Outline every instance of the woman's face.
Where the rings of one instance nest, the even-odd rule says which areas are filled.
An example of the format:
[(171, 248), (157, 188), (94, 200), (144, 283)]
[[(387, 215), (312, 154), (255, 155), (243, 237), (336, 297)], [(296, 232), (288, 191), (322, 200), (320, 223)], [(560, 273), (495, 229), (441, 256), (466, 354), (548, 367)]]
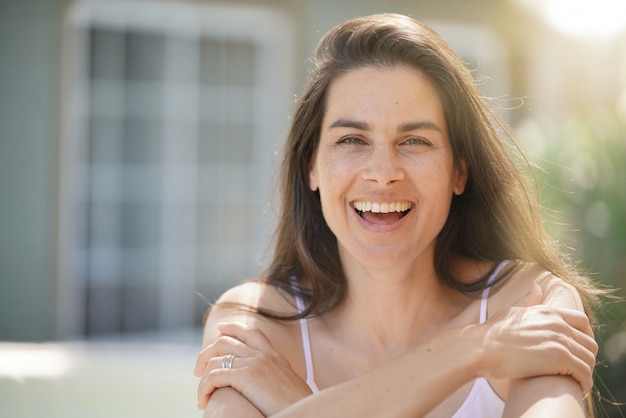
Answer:
[(421, 72), (407, 67), (397, 67), (393, 69), (364, 68), (351, 71), (336, 78), (329, 87), (325, 113), (322, 123), (318, 150), (310, 163), (309, 182), (311, 190), (319, 190), (325, 220), (337, 238), (341, 257), (344, 263), (348, 257), (364, 264), (380, 266), (419, 259), (431, 261), (436, 238), (446, 221), (453, 193), (461, 194), (465, 188), (466, 171), (463, 163), (455, 167), (441, 103), (434, 86)]

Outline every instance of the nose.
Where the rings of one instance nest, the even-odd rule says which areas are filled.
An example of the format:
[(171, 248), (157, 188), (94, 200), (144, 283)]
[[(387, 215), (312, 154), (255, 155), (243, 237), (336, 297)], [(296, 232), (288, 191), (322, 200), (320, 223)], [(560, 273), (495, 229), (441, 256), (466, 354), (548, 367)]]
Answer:
[(387, 185), (400, 180), (404, 178), (405, 173), (400, 163), (395, 147), (388, 145), (379, 145), (373, 147), (362, 171), (362, 176), (365, 180), (374, 181), (382, 185)]

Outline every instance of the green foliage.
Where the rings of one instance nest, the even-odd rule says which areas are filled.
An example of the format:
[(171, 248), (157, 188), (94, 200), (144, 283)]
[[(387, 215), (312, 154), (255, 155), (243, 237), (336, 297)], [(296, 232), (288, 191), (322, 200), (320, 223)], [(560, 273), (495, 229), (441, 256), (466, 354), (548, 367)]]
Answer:
[[(561, 123), (546, 119), (536, 122), (529, 122), (520, 127), (520, 137), (523, 148), (527, 148), (530, 159), (542, 168), (535, 173), (547, 223), (547, 228), (579, 263), (583, 271), (602, 285), (615, 289), (614, 294), (626, 300), (626, 175), (626, 123), (613, 114), (599, 113), (579, 115)], [(624, 416), (624, 406), (612, 406), (610, 401), (626, 403), (626, 302), (608, 298), (597, 314), (601, 326), (596, 334), (602, 348), (598, 357), (596, 386), (602, 397), (610, 399), (601, 402), (599, 416)]]

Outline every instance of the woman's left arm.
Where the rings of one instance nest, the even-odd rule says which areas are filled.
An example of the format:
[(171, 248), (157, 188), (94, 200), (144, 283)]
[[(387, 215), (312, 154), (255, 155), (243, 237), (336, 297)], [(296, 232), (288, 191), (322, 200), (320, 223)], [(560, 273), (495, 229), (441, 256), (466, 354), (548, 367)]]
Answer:
[[(587, 416), (584, 398), (587, 394), (583, 394), (580, 385), (570, 376), (551, 375), (512, 380), (509, 389), (503, 417), (546, 418), (558, 417), (583, 418)], [(541, 286), (545, 296), (542, 304), (560, 308), (573, 309), (580, 311), (584, 311), (583, 305), (579, 295), (575, 289), (558, 278), (551, 276)]]
[(587, 416), (580, 387), (576, 381), (568, 376), (543, 376), (512, 381), (504, 411), (503, 418), (513, 417), (518, 418), (551, 418), (556, 417), (583, 418)]

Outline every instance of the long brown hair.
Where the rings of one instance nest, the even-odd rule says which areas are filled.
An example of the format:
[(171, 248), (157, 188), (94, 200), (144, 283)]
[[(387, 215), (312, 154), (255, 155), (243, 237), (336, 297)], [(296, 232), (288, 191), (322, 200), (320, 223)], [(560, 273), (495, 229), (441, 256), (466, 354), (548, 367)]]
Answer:
[[(448, 219), (438, 237), (435, 253), (435, 268), (440, 279), (451, 287), (468, 294), (478, 292), (486, 286), (486, 277), (470, 284), (458, 281), (450, 271), (450, 259), (454, 254), (495, 262), (506, 259), (537, 264), (576, 286), (588, 307), (597, 294), (592, 285), (567, 265), (545, 232), (535, 190), (528, 187), (525, 175), (519, 170), (511, 156), (511, 151), (519, 153), (522, 161), (528, 164), (514, 142), (509, 130), (489, 104), (481, 95), (470, 73), (462, 61), (444, 40), (427, 26), (409, 17), (395, 14), (381, 14), (349, 20), (335, 27), (322, 38), (317, 47), (310, 79), (297, 103), (284, 147), (280, 176), (280, 212), (274, 238), (273, 260), (263, 276), (266, 281), (291, 293), (303, 292), (307, 299), (307, 309), (285, 320), (324, 313), (340, 304), (346, 295), (346, 281), (340, 262), (336, 239), (324, 220), (318, 192), (309, 190), (309, 164), (317, 149), (329, 85), (338, 75), (363, 67), (389, 68), (406, 66), (417, 69), (427, 76), (436, 88), (441, 99), (456, 165), (462, 158), (467, 165), (468, 179), (464, 194), (453, 197)], [(294, 278), (300, 281), (300, 290), (294, 289), (289, 282)]]

